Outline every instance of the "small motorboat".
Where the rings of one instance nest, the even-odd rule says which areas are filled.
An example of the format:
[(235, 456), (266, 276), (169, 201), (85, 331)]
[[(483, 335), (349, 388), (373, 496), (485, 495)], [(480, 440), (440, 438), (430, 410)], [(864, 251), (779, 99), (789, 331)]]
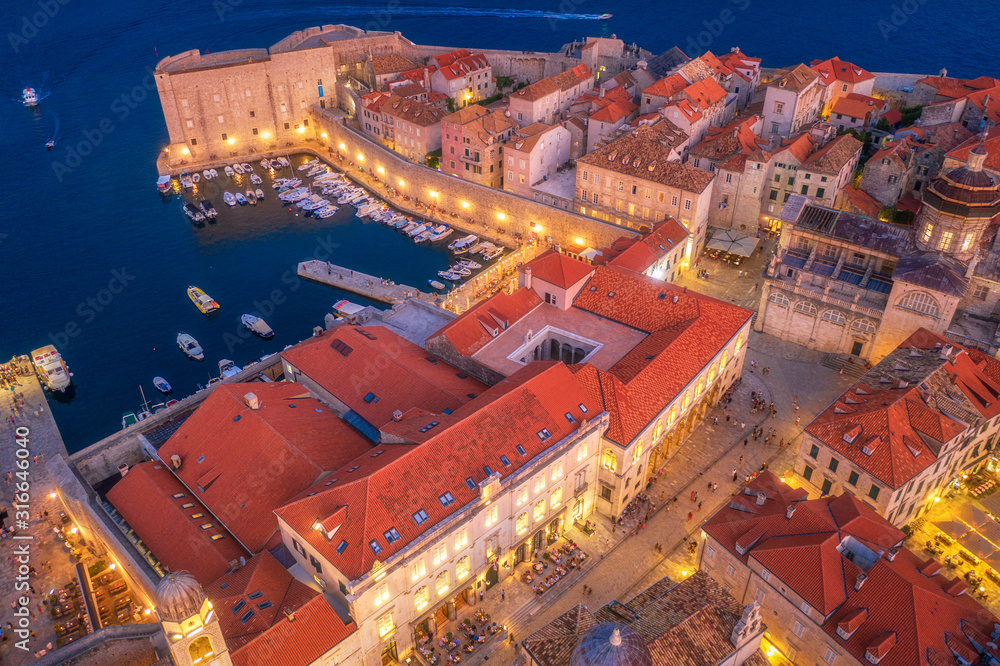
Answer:
[(438, 274), (443, 279), (454, 282), (461, 281), (462, 277), (461, 275), (454, 273), (449, 270), (444, 271), (439, 271)]
[(202, 290), (195, 286), (189, 286), (187, 292), (190, 299), (203, 314), (209, 314), (216, 311), (220, 308), (219, 304)]
[(297, 167), (297, 171), (306, 171), (314, 167), (319, 164), (320, 160), (318, 158), (312, 160)]
[(242, 165), (238, 163), (237, 163), (233, 165), (232, 166), (233, 170), (236, 174), (241, 175), (245, 173), (245, 172)]
[(54, 150), (53, 149), (56, 143), (54, 139), (51, 139), (46, 142), (45, 146), (48, 151)]
[(70, 387), (72, 375), (61, 355), (52, 344), (32, 351), (31, 357), (35, 370), (44, 386), (51, 391), (65, 392)]
[(224, 172), (226, 176), (232, 178), (234, 174), (234, 171), (232, 167), (228, 165), (227, 164), (224, 168)]
[(414, 242), (418, 244), (428, 242), (431, 238), (432, 234), (429, 230), (425, 230), (419, 234), (414, 237)]
[(263, 158), (260, 162), (260, 166), (266, 170), (270, 170), (271, 169), (271, 165), (270, 161), (266, 158)]
[(333, 307), (335, 313), (344, 317), (350, 317), (356, 315), (365, 309), (365, 307), (351, 302), (347, 300), (342, 300), (335, 303)]
[(481, 256), (487, 261), (491, 261), (497, 258), (503, 254), (504, 248), (501, 246), (494, 246), (483, 251)]
[(469, 249), (477, 243), (478, 237), (474, 235), (469, 235), (454, 241), (448, 245), (448, 248), (457, 254), (463, 254), (469, 251)]
[(210, 170), (206, 169), (207, 170), (203, 170), (202, 175), (206, 180), (211, 180), (213, 176), (212, 175)]
[(244, 173), (249, 174), (253, 174), (254, 172), (253, 173), (252, 165), (248, 163), (241, 163)]
[(35, 107), (39, 102), (39, 97), (35, 89), (31, 87), (25, 87), (22, 92), (22, 103), (27, 107)]
[(241, 205), (247, 205), (248, 201), (245, 196), (241, 193), (237, 192), (235, 195), (235, 197), (240, 206)]
[(236, 365), (232, 360), (221, 359), (218, 364), (221, 376), (226, 379), (231, 378), (242, 372), (242, 368)]
[(471, 270), (462, 266), (456, 264), (452, 266), (449, 270), (451, 273), (466, 277), (471, 275)]
[(457, 262), (457, 265), (466, 267), (471, 270), (477, 270), (482, 268), (481, 264), (470, 259), (464, 259)]
[(183, 204), (182, 208), (186, 216), (194, 222), (203, 222), (205, 218), (204, 214), (193, 204), (189, 202)]
[(428, 280), (428, 284), (434, 289), (441, 290), (446, 288), (444, 284), (436, 280)]
[(194, 184), (191, 177), (188, 173), (183, 173), (180, 177), (180, 182), (184, 189), (191, 189)]
[(229, 191), (225, 191), (223, 196), (224, 198), (224, 202), (228, 205), (232, 207), (237, 204), (237, 200), (235, 196), (231, 193)]
[(251, 189), (246, 190), (246, 196), (247, 202), (251, 205), (256, 205), (257, 199), (255, 192)]
[(447, 238), (455, 231), (445, 225), (441, 225), (434, 228), (431, 235), (430, 240), (432, 242), (436, 242), (441, 241)]
[(256, 185), (258, 185), (262, 183), (262, 178), (255, 173), (252, 173), (250, 177), (251, 182)]
[(612, 18), (612, 14), (610, 13), (601, 13), (598, 18), (601, 20), (607, 20)]
[(258, 200), (259, 201), (263, 201), (265, 197), (264, 196), (264, 191), (259, 188), (255, 190), (255, 195)]
[(178, 404), (179, 400), (173, 399), (168, 401), (167, 400), (166, 405), (165, 405), (168, 409), (174, 405)]
[(158, 192), (162, 195), (167, 195), (173, 190), (172, 180), (169, 175), (164, 175), (157, 178), (157, 188)]
[(181, 350), (190, 358), (196, 360), (204, 360), (204, 351), (195, 338), (192, 336), (183, 332), (179, 332), (177, 338), (177, 342)]
[(275, 335), (270, 326), (261, 318), (251, 314), (245, 314), (241, 316), (241, 323), (247, 330), (263, 339), (270, 339)]
[(404, 230), (406, 234), (412, 238), (417, 236), (428, 230), (428, 225), (421, 224), (409, 230), (408, 231)]
[(125, 429), (139, 422), (138, 418), (134, 412), (126, 412), (122, 414), (122, 428)]
[(163, 377), (157, 376), (153, 378), (153, 383), (156, 389), (160, 391), (163, 395), (168, 395), (172, 392), (172, 388), (170, 384)]
[(203, 199), (201, 202), (201, 206), (207, 218), (212, 219), (216, 218), (218, 214), (212, 203), (207, 199)]
[(314, 215), (319, 218), (325, 219), (333, 215), (339, 210), (337, 206), (330, 205), (326, 207), (319, 210), (315, 211)]
[(201, 176), (198, 172), (195, 172), (190, 175), (193, 184), (196, 184), (200, 182)]
[(214, 178), (218, 177), (218, 173), (216, 169), (215, 170), (214, 168), (209, 170), (210, 173), (212, 178)]

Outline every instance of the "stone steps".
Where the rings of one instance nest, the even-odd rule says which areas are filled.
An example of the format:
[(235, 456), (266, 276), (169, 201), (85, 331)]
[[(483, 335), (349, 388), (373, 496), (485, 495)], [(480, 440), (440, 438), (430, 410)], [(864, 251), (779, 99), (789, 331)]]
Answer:
[(822, 365), (840, 371), (844, 374), (852, 377), (859, 378), (866, 372), (866, 365), (864, 361), (845, 354), (836, 354), (832, 353), (826, 355), (822, 361)]

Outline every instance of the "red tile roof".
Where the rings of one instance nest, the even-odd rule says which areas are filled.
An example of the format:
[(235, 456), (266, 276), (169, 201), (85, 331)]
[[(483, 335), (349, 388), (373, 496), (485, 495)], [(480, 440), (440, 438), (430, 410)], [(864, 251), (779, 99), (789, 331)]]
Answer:
[(593, 273), (594, 267), (584, 262), (552, 250), (548, 250), (527, 264), (525, 268), (530, 268), (534, 279), (538, 279), (563, 289), (568, 289)]
[(793, 67), (777, 70), (774, 77), (768, 86), (784, 88), (799, 94), (819, 78), (818, 74), (803, 64), (799, 64)]
[(581, 64), (559, 74), (537, 81), (511, 93), (510, 98), (523, 99), (530, 101), (536, 101), (555, 92), (569, 90), (574, 86), (593, 78), (593, 73), (585, 64)]
[(849, 62), (841, 60), (835, 57), (824, 61), (815, 60), (810, 64), (811, 68), (820, 75), (823, 85), (829, 85), (836, 81), (851, 83), (859, 83), (876, 78), (873, 74), (864, 69)]
[(761, 117), (752, 115), (735, 121), (724, 127), (710, 127), (704, 140), (690, 151), (691, 156), (709, 159), (718, 164), (720, 168), (743, 171), (748, 157), (754, 156), (757, 161), (766, 161), (769, 157), (765, 150), (769, 143), (755, 134), (754, 127)]
[(509, 295), (502, 292), (479, 303), (441, 328), (435, 335), (444, 335), (454, 348), (463, 356), (471, 356), (488, 343), (495, 337), (494, 330), (498, 333), (504, 329), (505, 323), (512, 324), (542, 303), (541, 298), (532, 289), (520, 289)]
[[(377, 560), (384, 561), (440, 522), (480, 496), (478, 485), (473, 489), (466, 484), (466, 477), (472, 478), (474, 486), (486, 478), (485, 466), (505, 477), (560, 440), (575, 432), (583, 419), (598, 415), (602, 409), (574, 381), (570, 368), (559, 362), (536, 362), (505, 379), (456, 412), (448, 423), (434, 415), (436, 435), (419, 445), (385, 445), (356, 463), (363, 466), (354, 472), (342, 475), (328, 487), (323, 481), (276, 511), (279, 517), (353, 581), (370, 571)], [(310, 526), (338, 513), (344, 518), (326, 523), (327, 536), (334, 527), (332, 539)], [(421, 509), (429, 516), (419, 526), (411, 516)], [(390, 544), (384, 534), (394, 527), (401, 537)], [(455, 500), (445, 507), (438, 498), (447, 491)], [(543, 441), (538, 434), (545, 427), (551, 436)], [(381, 551), (376, 554), (369, 544), (376, 540)], [(348, 542), (340, 554), (336, 550), (342, 540)], [(564, 418), (565, 413), (573, 415), (573, 423)], [(526, 451), (523, 456), (516, 448), (520, 445)], [(508, 458), (509, 467), (500, 457)]]
[(470, 54), (465, 48), (439, 55), (433, 57), (435, 64), (445, 78), (451, 80), (485, 69), (490, 66), (489, 61), (483, 53)]
[(782, 141), (782, 145), (775, 153), (775, 155), (780, 155), (780, 153), (786, 151), (790, 154), (801, 164), (805, 162), (816, 148), (818, 143), (817, 139), (808, 133), (803, 133)]
[(804, 430), (855, 465), (895, 490), (937, 461), (936, 451), (929, 446), (926, 440), (946, 443), (965, 429), (964, 425), (928, 407), (916, 388), (874, 388), (858, 382), (812, 421)]
[[(1000, 172), (1000, 127), (992, 127), (987, 133), (985, 143), (985, 147), (987, 151), (987, 156), (984, 163), (985, 168)], [(966, 163), (968, 160), (971, 149), (979, 144), (979, 136), (977, 135), (968, 139), (947, 153), (947, 157)]]
[(850, 134), (843, 134), (831, 140), (823, 147), (808, 157), (803, 163), (801, 168), (807, 171), (831, 174), (838, 174), (849, 161), (857, 159), (863, 146), (862, 142)]
[(877, 218), (883, 208), (882, 204), (877, 201), (864, 191), (847, 185), (843, 190), (850, 208), (859, 214), (868, 217)]
[(693, 83), (685, 88), (682, 93), (686, 97), (699, 107), (705, 109), (725, 99), (727, 93), (716, 80), (712, 78), (706, 78)]
[[(225, 384), (217, 388), (158, 451), (163, 460), (170, 461), (173, 455), (179, 455), (183, 465), (175, 472), (193, 494), (210, 509), (249, 551), (258, 552), (278, 529), (272, 511), (315, 481), (325, 472), (338, 468), (370, 448), (366, 440), (316, 400), (300, 385), (290, 383), (254, 384)], [(250, 409), (243, 397), (252, 392), (259, 398), (260, 409)]]
[[(832, 106), (831, 113), (839, 114), (857, 119), (867, 120), (877, 115), (883, 103), (879, 100), (873, 98), (861, 99), (854, 98), (851, 94), (843, 97), (838, 97)], [(866, 97), (859, 94), (857, 97)]]
[[(825, 616), (843, 604), (861, 569), (837, 550), (845, 537), (853, 537), (873, 553), (887, 551), (905, 538), (904, 534), (849, 493), (807, 501), (805, 489), (792, 489), (767, 470), (750, 483), (723, 508), (706, 521), (702, 528), (705, 532), (744, 563), (753, 558), (813, 607)], [(790, 505), (796, 506), (790, 520), (786, 512)], [(763, 504), (758, 503), (758, 492), (764, 497)]]
[(370, 56), (369, 62), (373, 72), (377, 75), (389, 74), (409, 70), (416, 68), (416, 64), (396, 52), (387, 54), (377, 54)]
[(638, 238), (626, 239), (631, 242), (622, 250), (607, 249), (604, 253), (613, 255), (607, 265), (624, 268), (641, 273), (645, 271), (662, 257), (680, 245), (690, 233), (676, 219), (669, 217), (656, 224), (651, 232)]
[(435, 413), (442, 413), (446, 409), (454, 410), (485, 390), (486, 386), (445, 362), (430, 355), (427, 351), (386, 328), (370, 328), (348, 325), (340, 325), (318, 337), (313, 338), (281, 353), (283, 359), (300, 370), (373, 426), (377, 428), (391, 420), (394, 412), (419, 407)]
[[(169, 571), (188, 570), (203, 587), (223, 575), (234, 561), (249, 555), (207, 512), (202, 505), (162, 463), (144, 462), (133, 467), (107, 494), (107, 498), (138, 536)], [(213, 529), (203, 530), (200, 525), (213, 522)], [(212, 541), (211, 536), (220, 534), (224, 538)], [(201, 519), (190, 517), (202, 513)], [(186, 509), (181, 506), (187, 504), (194, 504)]]
[(674, 73), (654, 83), (643, 91), (643, 95), (662, 97), (669, 98), (680, 92), (691, 83), (679, 73)]

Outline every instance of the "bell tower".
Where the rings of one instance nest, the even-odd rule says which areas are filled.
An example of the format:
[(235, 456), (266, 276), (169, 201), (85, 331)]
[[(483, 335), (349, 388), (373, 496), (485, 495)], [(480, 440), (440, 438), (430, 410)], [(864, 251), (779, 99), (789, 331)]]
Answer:
[(200, 585), (192, 575), (184, 570), (167, 574), (158, 585), (155, 592), (157, 609), (174, 662), (180, 666), (232, 666), (231, 658), (223, 636), (220, 624), (212, 603), (206, 598)]

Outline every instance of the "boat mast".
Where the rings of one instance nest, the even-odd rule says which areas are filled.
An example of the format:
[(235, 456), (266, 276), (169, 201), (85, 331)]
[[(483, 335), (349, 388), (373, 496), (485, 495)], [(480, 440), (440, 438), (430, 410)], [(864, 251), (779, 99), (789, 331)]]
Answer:
[(139, 387), (143, 400), (144, 410), (149, 413), (149, 408), (141, 384)]

